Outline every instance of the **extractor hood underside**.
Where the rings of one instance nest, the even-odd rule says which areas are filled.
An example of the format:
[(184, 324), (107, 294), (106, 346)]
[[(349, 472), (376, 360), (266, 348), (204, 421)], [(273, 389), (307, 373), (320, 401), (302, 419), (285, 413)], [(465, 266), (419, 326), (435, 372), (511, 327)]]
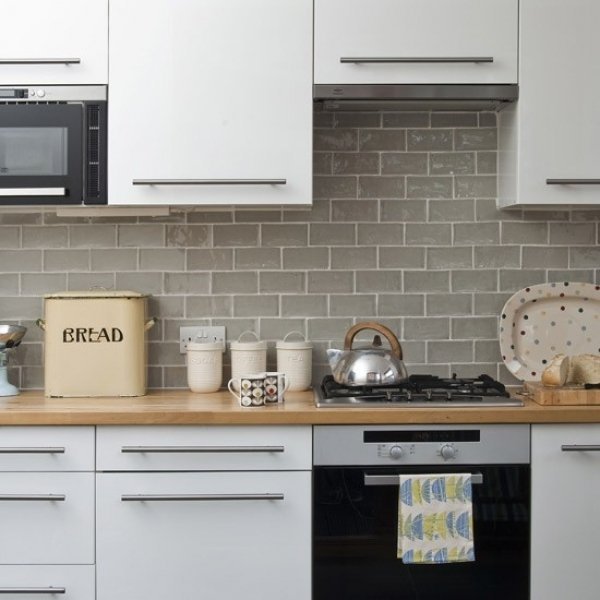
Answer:
[(484, 110), (496, 111), (518, 98), (518, 84), (390, 84), (346, 84), (339, 85), (317, 84), (313, 86), (314, 101), (322, 101), (326, 108), (341, 110)]

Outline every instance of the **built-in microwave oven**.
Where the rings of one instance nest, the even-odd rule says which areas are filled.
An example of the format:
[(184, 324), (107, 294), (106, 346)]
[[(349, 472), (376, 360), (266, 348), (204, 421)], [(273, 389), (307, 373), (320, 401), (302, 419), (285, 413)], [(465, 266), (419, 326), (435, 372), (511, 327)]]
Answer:
[(0, 86), (0, 206), (19, 205), (90, 205), (106, 204), (107, 118), (107, 86), (30, 86)]

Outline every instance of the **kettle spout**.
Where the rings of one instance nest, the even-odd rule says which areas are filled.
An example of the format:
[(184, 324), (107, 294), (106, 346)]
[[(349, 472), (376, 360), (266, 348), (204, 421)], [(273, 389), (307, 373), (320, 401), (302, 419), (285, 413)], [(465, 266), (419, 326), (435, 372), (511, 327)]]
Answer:
[(344, 353), (344, 351), (336, 349), (327, 349), (326, 351), (330, 367), (333, 372), (339, 363)]

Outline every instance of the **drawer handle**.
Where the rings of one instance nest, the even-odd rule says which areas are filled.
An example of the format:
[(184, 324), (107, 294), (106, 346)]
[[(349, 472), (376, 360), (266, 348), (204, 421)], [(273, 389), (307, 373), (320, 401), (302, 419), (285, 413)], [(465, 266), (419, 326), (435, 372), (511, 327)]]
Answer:
[(43, 588), (33, 587), (20, 587), (10, 588), (4, 587), (0, 588), (0, 594), (66, 594), (66, 588), (62, 587), (50, 587)]
[(121, 501), (133, 501), (137, 502), (158, 501), (241, 501), (264, 500), (284, 500), (284, 493), (265, 493), (263, 494), (177, 494), (161, 495), (127, 494), (121, 496)]
[(600, 452), (600, 445), (573, 445), (563, 444), (560, 449), (564, 452)]
[(0, 454), (65, 454), (65, 447), (0, 447)]
[(381, 63), (385, 64), (392, 63), (480, 63), (491, 63), (494, 61), (493, 57), (340, 57), (340, 63), (352, 63), (356, 64), (373, 63)]
[(0, 495), (0, 501), (66, 501), (66, 495), (60, 494), (9, 494)]
[(276, 185), (286, 185), (287, 179), (133, 179), (132, 185), (158, 186), (189, 185)]
[(124, 446), (120, 449), (122, 453), (281, 453), (285, 451), (285, 446)]
[[(400, 481), (400, 474), (392, 475), (374, 475), (364, 474), (364, 486), (389, 486), (394, 485), (398, 486)], [(472, 484), (483, 484), (483, 474), (479, 472), (471, 474), (471, 480)]]
[(580, 178), (578, 179), (546, 179), (546, 184), (549, 185), (596, 185), (600, 184), (600, 178)]
[(81, 58), (3, 58), (5, 59), (0, 58), (0, 64), (13, 65), (34, 65), (57, 64), (62, 64), (66, 65), (71, 64), (81, 64)]

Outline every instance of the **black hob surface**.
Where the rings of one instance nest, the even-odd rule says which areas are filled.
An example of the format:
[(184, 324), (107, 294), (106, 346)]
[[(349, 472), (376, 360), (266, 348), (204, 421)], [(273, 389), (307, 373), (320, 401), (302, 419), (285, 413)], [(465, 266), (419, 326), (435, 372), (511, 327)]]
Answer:
[(387, 385), (348, 386), (336, 383), (331, 375), (327, 375), (317, 389), (315, 401), (317, 407), (384, 407), (393, 408), (408, 407), (413, 408), (422, 407), (439, 408), (522, 406), (523, 401), (510, 396), (503, 384), (486, 375), (481, 375), (476, 378), (441, 378), (431, 375), (410, 375), (406, 381), (397, 384)]

